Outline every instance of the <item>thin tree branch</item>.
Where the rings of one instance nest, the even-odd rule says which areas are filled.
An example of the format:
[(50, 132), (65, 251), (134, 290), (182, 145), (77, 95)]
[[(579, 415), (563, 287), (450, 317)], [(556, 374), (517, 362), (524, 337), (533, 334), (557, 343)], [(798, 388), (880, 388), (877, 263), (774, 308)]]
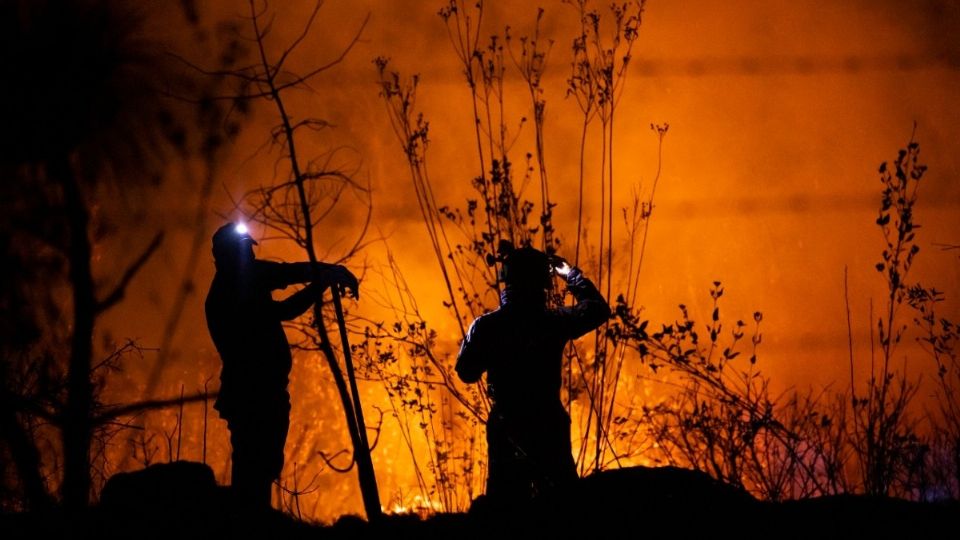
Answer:
[(122, 300), (131, 281), (154, 253), (158, 249), (162, 243), (164, 235), (163, 231), (158, 233), (147, 247), (135, 261), (127, 268), (119, 282), (111, 292), (102, 300), (97, 301), (95, 307), (95, 313), (99, 314), (104, 312)]
[(101, 424), (119, 417), (150, 410), (155, 410), (190, 403), (205, 401), (218, 396), (220, 392), (199, 392), (197, 393), (181, 397), (161, 399), (148, 400), (122, 405), (108, 406), (101, 412), (94, 417), (94, 424)]

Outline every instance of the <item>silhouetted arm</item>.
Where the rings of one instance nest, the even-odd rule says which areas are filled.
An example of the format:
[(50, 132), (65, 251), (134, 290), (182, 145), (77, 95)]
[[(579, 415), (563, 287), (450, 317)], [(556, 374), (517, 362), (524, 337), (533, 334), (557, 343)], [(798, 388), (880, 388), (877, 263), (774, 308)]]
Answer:
[(466, 383), (473, 383), (478, 381), (487, 367), (486, 362), (486, 353), (483, 338), (478, 338), (478, 324), (481, 319), (477, 319), (473, 323), (467, 333), (462, 343), (458, 356), (455, 368), (458, 375), (461, 380)]
[(258, 269), (260, 273), (260, 277), (270, 289), (282, 289), (292, 284), (313, 282), (321, 274), (325, 268), (333, 266), (325, 263), (312, 264), (308, 262), (286, 263), (258, 260)]
[(326, 286), (336, 284), (342, 289), (349, 289), (354, 297), (358, 298), (358, 279), (342, 265), (336, 265), (319, 262), (315, 263), (304, 262), (290, 263), (281, 263), (269, 261), (257, 261), (259, 277), (268, 289), (282, 289), (292, 284), (319, 281), (323, 282)]
[(274, 301), (271, 305), (274, 317), (286, 321), (294, 319), (305, 312), (319, 297), (327, 286), (320, 281), (315, 281), (282, 301)]
[(567, 339), (573, 339), (599, 327), (610, 317), (611, 311), (607, 302), (589, 279), (585, 278), (579, 268), (573, 268), (567, 276), (567, 283), (568, 289), (576, 299), (576, 305), (571, 307), (564, 307), (559, 309), (561, 329)]

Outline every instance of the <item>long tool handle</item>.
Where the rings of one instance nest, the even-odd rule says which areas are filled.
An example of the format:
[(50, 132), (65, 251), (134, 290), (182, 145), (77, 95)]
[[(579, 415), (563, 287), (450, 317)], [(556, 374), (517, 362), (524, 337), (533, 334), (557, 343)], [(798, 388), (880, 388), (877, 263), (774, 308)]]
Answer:
[[(361, 483), (366, 484), (367, 489), (361, 489), (368, 520), (373, 521), (379, 519), (381, 512), (378, 490), (367, 437), (365, 422), (355, 375), (350, 346), (338, 287), (334, 284), (331, 288), (333, 302), (340, 335), (345, 364), (352, 397), (359, 438), (362, 447), (354, 449), (358, 463), (358, 472), (361, 476)], [(370, 478), (363, 478), (369, 473)]]

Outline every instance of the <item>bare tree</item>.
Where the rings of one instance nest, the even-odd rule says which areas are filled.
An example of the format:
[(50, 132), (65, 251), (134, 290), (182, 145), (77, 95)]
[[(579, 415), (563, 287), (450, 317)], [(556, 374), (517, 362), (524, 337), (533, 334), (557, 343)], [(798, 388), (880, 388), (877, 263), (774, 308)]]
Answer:
[[(15, 22), (2, 37), (3, 60), (14, 75), (0, 90), (5, 126), (0, 135), (4, 181), (4, 220), (12, 230), (10, 248), (18, 251), (29, 267), (48, 269), (6, 285), (30, 300), (21, 310), (31, 317), (37, 336), (14, 355), (4, 350), (3, 422), (12, 429), (9, 444), (31, 504), (41, 507), (49, 497), (42, 493), (59, 484), (64, 505), (73, 508), (85, 506), (91, 494), (90, 447), (104, 422), (99, 395), (112, 358), (96, 359), (93, 337), (100, 316), (122, 301), (129, 287), (160, 246), (165, 235), (159, 231), (119, 268), (100, 275), (94, 264), (93, 248), (106, 232), (105, 218), (91, 213), (107, 189), (131, 193), (149, 186), (142, 179), (161, 179), (166, 156), (187, 155), (198, 147), (189, 128), (195, 110), (165, 99), (167, 86), (190, 83), (165, 55), (159, 43), (142, 37), (143, 17), (125, 3), (104, 0), (92, 2), (3, 2), (3, 20)], [(59, 469), (62, 463), (62, 480), (41, 477), (28, 469)], [(52, 427), (58, 433), (59, 445), (45, 443)], [(5, 301), (18, 301), (17, 293), (4, 292)], [(43, 467), (43, 458), (55, 466)]]
[[(250, 0), (248, 24), (252, 34), (246, 38), (255, 50), (256, 62), (242, 68), (227, 70), (210, 70), (195, 66), (200, 71), (210, 76), (225, 76), (236, 80), (244, 86), (243, 93), (217, 96), (218, 100), (234, 103), (264, 101), (275, 107), (277, 123), (269, 137), (281, 154), (277, 164), (286, 168), (287, 177), (278, 181), (270, 181), (245, 195), (243, 200), (249, 219), (259, 223), (275, 237), (290, 241), (303, 250), (309, 261), (316, 263), (318, 259), (315, 232), (318, 226), (340, 202), (343, 195), (350, 192), (366, 198), (366, 219), (354, 242), (336, 262), (343, 262), (356, 253), (362, 246), (370, 216), (369, 189), (356, 181), (350, 172), (340, 167), (337, 160), (346, 149), (334, 149), (323, 155), (307, 157), (302, 154), (302, 142), (308, 134), (330, 127), (324, 120), (308, 116), (299, 119), (288, 107), (286, 97), (291, 91), (309, 91), (311, 81), (339, 64), (356, 44), (366, 24), (365, 20), (350, 41), (328, 61), (296, 74), (286, 67), (310, 33), (323, 3), (317, 2), (294, 40), (274, 56), (268, 43), (272, 24), (268, 3)], [(382, 514), (376, 478), (371, 457), (371, 450), (347, 337), (343, 310), (338, 290), (331, 288), (333, 314), (325, 313), (322, 300), (315, 303), (311, 324), (297, 326), (304, 338), (296, 347), (321, 352), (333, 377), (344, 413), (353, 450), (353, 460), (347, 470), (356, 464), (363, 502), (368, 519), (375, 520)], [(332, 322), (338, 326), (342, 367), (327, 326)]]

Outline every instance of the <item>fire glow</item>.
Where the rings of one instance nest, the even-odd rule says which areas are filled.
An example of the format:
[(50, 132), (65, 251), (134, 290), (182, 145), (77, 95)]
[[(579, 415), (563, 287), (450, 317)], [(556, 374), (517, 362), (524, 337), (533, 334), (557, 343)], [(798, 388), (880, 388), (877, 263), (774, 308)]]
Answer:
[[(382, 239), (365, 238), (362, 250), (345, 264), (363, 274), (361, 302), (345, 301), (359, 374), (383, 508), (392, 513), (462, 511), (483, 489), (485, 479), (484, 398), (474, 386), (451, 393), (438, 366), (452, 365), (464, 320), (498, 302), (487, 286), (493, 270), (483, 265), (450, 267), (450, 296), (432, 244), (455, 253), (487, 219), (475, 186), (483, 175), (500, 178), (489, 157), (508, 153), (518, 191), (534, 204), (528, 228), (542, 227), (541, 179), (550, 171), (549, 195), (559, 254), (597, 277), (611, 305), (621, 293), (651, 321), (649, 334), (680, 320), (682, 303), (705, 343), (714, 311), (711, 283), (723, 282), (721, 343), (740, 330), (739, 356), (725, 364), (730, 372), (764, 370), (776, 394), (791, 389), (856, 386), (869, 375), (876, 325), (873, 301), (887, 292), (874, 267), (884, 246), (875, 222), (880, 202), (876, 168), (909, 140), (914, 119), (930, 170), (917, 210), (923, 246), (912, 275), (947, 291), (943, 313), (956, 313), (960, 282), (955, 252), (936, 248), (957, 244), (959, 188), (945, 177), (959, 168), (960, 110), (949, 90), (956, 87), (957, 70), (918, 61), (919, 68), (892, 68), (882, 60), (957, 45), (921, 41), (939, 35), (915, 20), (902, 29), (898, 9), (842, 6), (827, 14), (813, 6), (757, 3), (752, 10), (706, 2), (649, 2), (610, 131), (602, 131), (595, 113), (588, 125), (569, 85), (579, 22), (572, 4), (547, 5), (539, 45), (553, 39), (547, 55), (525, 57), (546, 63), (541, 82), (545, 132), (537, 132), (534, 106), (523, 72), (522, 51), (532, 48), (537, 11), (489, 1), (478, 47), (506, 73), (492, 102), (475, 101), (436, 5), (371, 2), (323, 7), (320, 25), (302, 45), (309, 54), (290, 55), (289, 73), (306, 73), (313, 58), (335, 56), (362, 23), (365, 9), (373, 14), (356, 47), (310, 91), (292, 96), (293, 118), (327, 117), (300, 148), (314, 166), (352, 170), (355, 183), (369, 179), (369, 190), (317, 182), (308, 194), (312, 201), (338, 200), (315, 231), (320, 258), (337, 262), (369, 220)], [(282, 152), (261, 150), (265, 138), (277, 137), (269, 104), (261, 105), (219, 161), (208, 196), (197, 196), (195, 162), (186, 163), (132, 212), (106, 199), (93, 217), (108, 232), (120, 221), (126, 232), (96, 240), (97, 275), (105, 275), (153, 230), (168, 222), (165, 244), (98, 329), (97, 354), (108, 358), (129, 335), (144, 345), (144, 352), (107, 377), (103, 401), (114, 404), (216, 391), (219, 361), (205, 328), (200, 300), (213, 272), (207, 243), (194, 240), (193, 206), (202, 211), (207, 229), (218, 215), (236, 216), (251, 190), (285, 181)], [(566, 360), (572, 367), (563, 395), (574, 419), (571, 437), (582, 475), (598, 467), (662, 464), (675, 439), (652, 439), (645, 430), (652, 410), (660, 410), (661, 427), (680, 431), (681, 410), (698, 404), (669, 402), (674, 378), (639, 362), (635, 350), (595, 348), (591, 336)], [(355, 473), (337, 473), (352, 464), (351, 447), (332, 378), (318, 353), (298, 349), (289, 389), (293, 404), (284, 471), (273, 505), (311, 519), (328, 520), (363, 510)], [(209, 400), (199, 400), (130, 418), (95, 457), (98, 483), (112, 473), (166, 460), (186, 459), (210, 463), (219, 482), (229, 484), (229, 439)], [(419, 75), (417, 110), (429, 124), (429, 138), (397, 140), (369, 60), (383, 54), (405, 76)], [(234, 230), (241, 236), (257, 230), (259, 258), (305, 261), (304, 252), (264, 223), (264, 215), (245, 214)], [(297, 37), (313, 4), (278, 10), (272, 38), (277, 48)], [(593, 390), (574, 386), (617, 361), (623, 364), (602, 375), (619, 386), (599, 413), (591, 402)], [(935, 372), (914, 342), (903, 342), (898, 354), (918, 358), (916, 373)], [(204, 17), (229, 19), (236, 7), (225, 2), (208, 5)], [(309, 322), (291, 324), (287, 333), (310, 345)], [(180, 322), (165, 333), (180, 290), (184, 292)], [(486, 36), (500, 33), (501, 65)], [(430, 156), (411, 166), (407, 158), (428, 146)], [(855, 70), (833, 59), (864, 57)], [(177, 48), (190, 49), (191, 36), (176, 34)], [(47, 460), (47, 478), (60, 478), (55, 460)], [(165, 358), (155, 385), (149, 382), (157, 359)], [(771, 436), (755, 445), (767, 451), (778, 442)], [(875, 50), (879, 31), (890, 50)], [(428, 220), (420, 210), (431, 204), (438, 208)], [(757, 369), (748, 361), (754, 348), (760, 358)], [(202, 253), (191, 268), (190, 250)], [(513, 42), (501, 34), (510, 24)]]

